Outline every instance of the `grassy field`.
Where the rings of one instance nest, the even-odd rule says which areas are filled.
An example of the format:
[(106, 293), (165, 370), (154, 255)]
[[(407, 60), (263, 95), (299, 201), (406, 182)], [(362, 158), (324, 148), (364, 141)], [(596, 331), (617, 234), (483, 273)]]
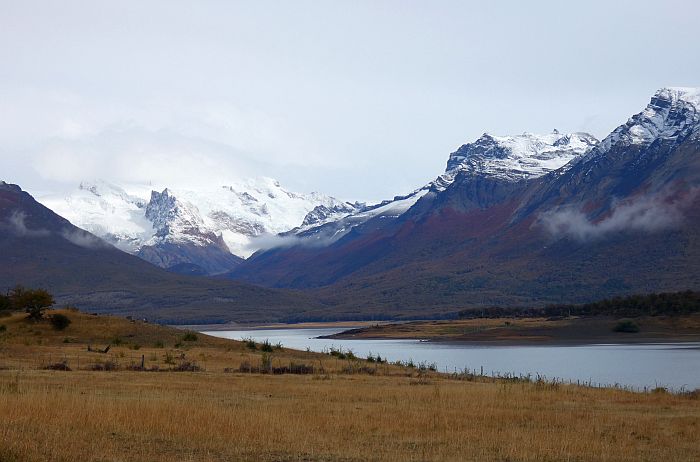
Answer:
[[(641, 393), (532, 382), (501, 381), (465, 375), (454, 377), (416, 369), (275, 348), (270, 353), (252, 349), (244, 343), (196, 335), (169, 328), (104, 316), (65, 312), (74, 321), (65, 331), (57, 332), (47, 323), (27, 323), (20, 315), (0, 319), (6, 330), (0, 336), (0, 461), (303, 461), (427, 460), (542, 461), (692, 461), (700, 456), (700, 401), (697, 394)], [(315, 367), (312, 374), (268, 374), (240, 372), (241, 367), (261, 365), (265, 356), (277, 370), (294, 363)], [(111, 343), (108, 353), (87, 352), (87, 346), (103, 349)], [(59, 364), (72, 370), (46, 370)], [(102, 370), (108, 362), (113, 370)], [(142, 356), (146, 371), (140, 370)]]
[(647, 316), (630, 319), (639, 328), (639, 332), (615, 332), (615, 326), (622, 320), (611, 317), (573, 317), (562, 319), (528, 318), (494, 318), (434, 321), (413, 321), (413, 322), (381, 324), (354, 329), (331, 336), (335, 338), (361, 338), (390, 339), (411, 338), (437, 341), (494, 342), (519, 344), (530, 343), (620, 343), (700, 341), (700, 314), (692, 314), (681, 316)]

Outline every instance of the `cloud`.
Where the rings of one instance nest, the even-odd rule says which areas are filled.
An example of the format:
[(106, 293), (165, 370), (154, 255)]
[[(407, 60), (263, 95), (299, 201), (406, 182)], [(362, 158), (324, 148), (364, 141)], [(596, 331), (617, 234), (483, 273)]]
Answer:
[(688, 207), (697, 195), (699, 189), (693, 189), (688, 194), (680, 195), (673, 195), (668, 191), (640, 197), (632, 200), (613, 203), (612, 210), (608, 216), (596, 221), (589, 220), (586, 214), (575, 208), (560, 208), (543, 213), (538, 222), (551, 235), (555, 237), (567, 237), (582, 241), (587, 241), (602, 238), (612, 234), (629, 231), (652, 233), (675, 228), (681, 225), (683, 221), (683, 210)]
[(265, 251), (277, 248), (303, 247), (308, 248), (324, 247), (338, 240), (341, 236), (336, 236), (330, 237), (322, 233), (302, 237), (290, 234), (278, 234), (276, 235), (267, 233), (252, 238), (247, 249), (254, 251)]
[(51, 234), (48, 230), (42, 229), (29, 229), (26, 225), (26, 214), (23, 212), (14, 212), (7, 220), (6, 224), (2, 227), (9, 228), (10, 232), (19, 237), (28, 237), (32, 238), (45, 237)]
[(91, 234), (82, 230), (73, 230), (65, 229), (61, 232), (61, 236), (65, 239), (74, 244), (81, 247), (91, 249), (108, 248), (109, 246), (106, 242)]
[[(27, 238), (39, 238), (48, 237), (54, 233), (44, 228), (30, 229), (26, 223), (26, 214), (23, 212), (14, 212), (4, 223), (0, 223), (0, 229), (6, 229), (15, 236)], [(78, 229), (71, 230), (67, 228), (61, 231), (60, 236), (72, 243), (80, 247), (93, 249), (109, 247), (106, 242), (91, 234), (85, 231)]]

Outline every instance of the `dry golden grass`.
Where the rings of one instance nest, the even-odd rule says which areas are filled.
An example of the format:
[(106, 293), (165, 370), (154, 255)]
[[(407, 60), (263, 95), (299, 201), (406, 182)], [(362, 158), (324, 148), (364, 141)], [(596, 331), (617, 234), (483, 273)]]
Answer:
[(159, 357), (170, 350), (201, 359), (205, 372), (135, 372), (53, 371), (39, 370), (47, 355), (64, 355), (83, 354), (85, 343), (62, 344), (66, 335), (111, 336), (135, 325), (118, 319), (89, 318), (76, 313), (69, 313), (75, 322), (61, 335), (35, 325), (26, 333), (19, 332), (21, 319), (1, 320), (9, 328), (0, 341), (0, 365), (10, 369), (0, 371), (0, 461), (219, 461), (242, 460), (258, 461), (473, 460), (496, 461), (670, 461), (699, 460), (700, 400), (665, 393), (641, 394), (615, 390), (544, 384), (457, 380), (437, 374), (423, 374), (393, 366), (380, 366), (375, 375), (341, 373), (345, 361), (330, 360), (326, 355), (281, 350), (272, 354), (281, 363), (288, 361), (323, 362), (327, 373), (310, 375), (271, 375), (224, 373), (223, 369), (246, 360), (258, 360), (260, 353), (248, 351), (242, 343), (199, 336), (195, 346), (173, 348), (184, 333), (151, 325), (133, 338), (145, 344), (163, 336), (165, 348), (144, 347), (135, 351), (124, 345), (114, 348), (116, 356), (157, 352)]

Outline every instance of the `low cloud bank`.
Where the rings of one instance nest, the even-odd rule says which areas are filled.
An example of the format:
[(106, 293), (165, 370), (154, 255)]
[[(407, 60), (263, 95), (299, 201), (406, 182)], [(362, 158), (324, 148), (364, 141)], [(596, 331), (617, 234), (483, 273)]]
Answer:
[(264, 234), (251, 239), (248, 249), (254, 252), (259, 251), (265, 251), (278, 248), (302, 247), (309, 248), (324, 247), (336, 241), (340, 236), (335, 235), (332, 237), (322, 234), (301, 237), (296, 235), (284, 235)]
[(106, 248), (110, 246), (107, 243), (101, 239), (87, 232), (80, 230), (72, 230), (64, 229), (61, 233), (62, 237), (72, 243), (83, 248), (93, 249)]
[(573, 208), (561, 208), (544, 213), (540, 218), (539, 222), (549, 234), (555, 237), (567, 237), (582, 241), (587, 241), (605, 237), (611, 234), (628, 231), (634, 231), (652, 233), (675, 228), (681, 225), (684, 218), (683, 211), (690, 205), (700, 191), (696, 188), (684, 195), (673, 195), (668, 191), (663, 192), (613, 204), (611, 213), (599, 221), (592, 221), (580, 210)]
[[(54, 234), (50, 231), (42, 228), (30, 229), (26, 223), (26, 214), (23, 212), (15, 212), (7, 218), (4, 223), (0, 223), (0, 230), (7, 231), (13, 235), (25, 238), (43, 238)], [(69, 229), (63, 229), (59, 235), (70, 242), (80, 247), (93, 249), (109, 247), (107, 243), (95, 236), (85, 231), (78, 229), (71, 230)]]

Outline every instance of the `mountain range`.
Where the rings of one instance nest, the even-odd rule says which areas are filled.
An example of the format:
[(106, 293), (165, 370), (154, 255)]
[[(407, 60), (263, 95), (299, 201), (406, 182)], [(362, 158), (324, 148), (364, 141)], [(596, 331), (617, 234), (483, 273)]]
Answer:
[[(105, 243), (96, 260), (119, 258), (127, 266), (156, 271), (150, 280), (167, 280), (172, 299), (190, 296), (197, 291), (262, 291), (274, 308), (260, 298), (258, 316), (276, 320), (434, 317), (454, 315), (458, 311), (496, 305), (519, 306), (559, 302), (574, 303), (638, 292), (699, 289), (700, 281), (700, 89), (667, 87), (658, 91), (647, 106), (600, 141), (586, 133), (496, 136), (488, 133), (450, 153), (445, 171), (423, 187), (377, 204), (343, 202), (321, 194), (297, 194), (286, 191), (274, 180), (262, 179), (194, 191), (115, 184), (99, 181), (85, 182), (70, 195), (41, 197), (40, 201), (59, 215), (54, 215), (35, 202), (30, 211), (11, 206), (0, 218), (11, 224), (19, 217), (49, 217), (64, 228), (35, 221), (26, 230), (56, 229), (43, 252), (54, 255), (51, 245), (80, 253), (83, 248), (66, 239), (62, 229), (107, 242), (172, 272), (158, 269)], [(206, 308), (206, 303), (182, 302), (180, 314), (216, 312), (216, 318), (249, 319), (254, 303), (235, 308), (230, 297), (217, 308)], [(115, 268), (100, 290), (119, 289), (126, 281)], [(80, 275), (73, 275), (70, 284), (61, 286), (65, 296), (81, 287)], [(14, 252), (16, 262), (33, 249), (34, 243), (25, 243)], [(76, 302), (94, 303), (95, 297), (75, 295)], [(97, 236), (72, 228), (60, 215)], [(5, 193), (26, 194), (4, 184)], [(178, 276), (171, 272), (217, 277)], [(145, 307), (134, 301), (135, 312)], [(161, 303), (154, 297), (150, 309)], [(11, 280), (5, 273), (0, 282)]]
[[(257, 178), (241, 182), (201, 188), (194, 190), (163, 187), (154, 190), (152, 185), (116, 184), (102, 180), (84, 181), (71, 193), (42, 196), (39, 201), (77, 226), (87, 230), (119, 248), (163, 268), (186, 274), (210, 275), (228, 272), (256, 250), (266, 237), (290, 230), (304, 221), (309, 225), (319, 220), (332, 218), (336, 210), (354, 210), (352, 205), (318, 193), (300, 194), (287, 191), (277, 181), (267, 178)], [(306, 216), (314, 209), (316, 216)], [(322, 216), (317, 210), (326, 211)]]

